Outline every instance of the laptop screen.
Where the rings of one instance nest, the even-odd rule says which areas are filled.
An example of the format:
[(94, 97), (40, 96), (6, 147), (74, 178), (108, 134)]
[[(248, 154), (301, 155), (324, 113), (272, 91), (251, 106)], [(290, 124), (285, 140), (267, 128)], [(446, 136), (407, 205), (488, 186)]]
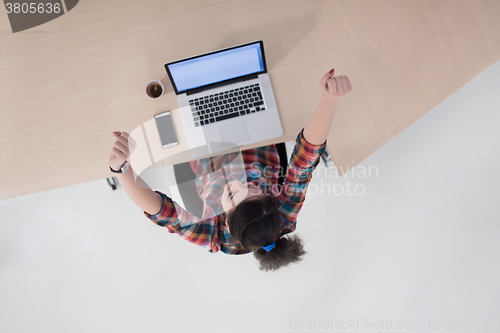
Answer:
[(262, 41), (254, 43), (223, 50), (167, 64), (165, 66), (174, 86), (178, 94), (182, 93), (188, 90), (256, 73), (265, 72), (265, 67), (262, 46)]

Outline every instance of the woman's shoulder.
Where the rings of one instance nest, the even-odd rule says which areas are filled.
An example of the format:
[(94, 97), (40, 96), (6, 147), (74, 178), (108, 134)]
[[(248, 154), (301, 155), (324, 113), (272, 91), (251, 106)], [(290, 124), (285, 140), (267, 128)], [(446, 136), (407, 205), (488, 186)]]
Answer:
[(280, 237), (284, 235), (292, 232), (295, 231), (296, 225), (296, 223), (290, 220), (288, 216), (281, 211), (280, 210), (281, 220), (281, 224)]

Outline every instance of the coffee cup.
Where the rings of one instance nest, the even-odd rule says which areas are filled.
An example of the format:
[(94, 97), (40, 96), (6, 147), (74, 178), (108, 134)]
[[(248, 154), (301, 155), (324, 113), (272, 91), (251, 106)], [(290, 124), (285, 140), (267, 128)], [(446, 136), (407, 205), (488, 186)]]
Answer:
[(148, 97), (152, 99), (156, 99), (162, 96), (164, 91), (164, 87), (162, 83), (160, 81), (154, 80), (148, 83), (145, 90)]

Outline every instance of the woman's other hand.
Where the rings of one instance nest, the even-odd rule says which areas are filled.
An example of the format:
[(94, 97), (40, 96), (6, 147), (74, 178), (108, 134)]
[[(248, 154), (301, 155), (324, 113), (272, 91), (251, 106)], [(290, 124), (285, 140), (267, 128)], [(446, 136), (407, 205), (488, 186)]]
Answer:
[(320, 89), (323, 95), (323, 98), (330, 101), (334, 101), (344, 96), (352, 90), (352, 87), (350, 81), (347, 76), (341, 75), (333, 78), (334, 72), (333, 68), (332, 70), (325, 74), (322, 78), (319, 83)]
[(130, 156), (133, 151), (134, 147), (134, 141), (130, 138), (128, 133), (124, 132), (119, 132), (119, 131), (112, 134), (117, 138), (113, 146), (109, 160), (109, 166), (114, 170), (119, 170), (124, 163)]

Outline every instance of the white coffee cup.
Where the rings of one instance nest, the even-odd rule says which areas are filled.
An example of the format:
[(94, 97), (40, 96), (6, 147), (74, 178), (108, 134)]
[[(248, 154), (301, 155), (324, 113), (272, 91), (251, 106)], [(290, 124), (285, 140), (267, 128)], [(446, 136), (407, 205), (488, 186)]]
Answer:
[(156, 99), (162, 96), (164, 92), (164, 88), (163, 84), (160, 81), (154, 80), (148, 83), (145, 89), (147, 96), (152, 99)]

